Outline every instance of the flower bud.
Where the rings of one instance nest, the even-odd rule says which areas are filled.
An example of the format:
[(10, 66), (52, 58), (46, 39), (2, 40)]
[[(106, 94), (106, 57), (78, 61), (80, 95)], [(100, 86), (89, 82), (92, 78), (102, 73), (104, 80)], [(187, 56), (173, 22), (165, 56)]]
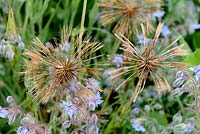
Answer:
[(71, 125), (70, 121), (66, 121), (62, 124), (62, 128), (66, 129), (70, 127)]
[(180, 87), (177, 88), (171, 92), (171, 96), (176, 97), (181, 96), (184, 92), (183, 88), (178, 88)]
[(19, 122), (19, 124), (23, 126), (23, 125), (34, 124), (36, 123), (36, 121), (32, 114), (28, 114), (30, 113), (26, 114), (26, 116), (22, 118)]
[(6, 100), (8, 104), (9, 102), (9, 104), (13, 102), (14, 102), (14, 100), (12, 96), (8, 96)]
[(98, 118), (96, 114), (93, 114), (91, 117), (89, 122), (93, 124), (97, 124)]
[(7, 118), (9, 113), (9, 111), (7, 109), (3, 108), (0, 106), (0, 118)]
[(182, 86), (185, 81), (184, 78), (177, 78), (173, 83), (174, 88), (175, 87), (179, 87)]
[(181, 123), (179, 124), (178, 124), (173, 127), (175, 133), (176, 132), (182, 132), (187, 128), (186, 124), (182, 123)]
[(150, 112), (151, 109), (149, 105), (145, 105), (145, 107), (144, 108), (146, 112)]
[(179, 114), (175, 114), (173, 117), (173, 123), (174, 125), (178, 124), (182, 122), (182, 116)]
[(79, 104), (80, 102), (79, 98), (74, 98), (73, 100), (74, 104)]
[(157, 103), (153, 106), (156, 110), (158, 110), (162, 109), (163, 106), (161, 104)]
[(24, 44), (23, 42), (19, 42), (18, 44), (18, 48), (21, 50), (23, 50), (25, 45)]
[(183, 71), (178, 71), (176, 74), (175, 79), (182, 78), (186, 75), (185, 74)]
[(72, 133), (70, 134), (78, 134), (78, 132), (76, 131), (72, 131)]
[(95, 104), (93, 102), (89, 102), (91, 103), (88, 103), (89, 109), (90, 111), (94, 111), (95, 109)]

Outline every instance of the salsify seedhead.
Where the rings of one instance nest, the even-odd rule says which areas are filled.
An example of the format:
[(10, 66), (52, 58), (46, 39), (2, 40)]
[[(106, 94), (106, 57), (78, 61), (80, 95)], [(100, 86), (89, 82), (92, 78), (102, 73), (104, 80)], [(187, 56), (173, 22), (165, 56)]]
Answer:
[[(34, 100), (40, 103), (47, 103), (51, 99), (56, 98), (57, 100), (63, 99), (64, 96), (68, 95), (72, 96), (77, 97), (84, 102), (87, 101), (87, 96), (96, 96), (93, 92), (85, 86), (88, 81), (87, 77), (88, 78), (92, 76), (98, 77), (99, 68), (92, 68), (90, 61), (98, 57), (93, 54), (103, 46), (99, 43), (95, 42), (90, 42), (90, 40), (82, 41), (81, 42), (77, 36), (73, 36), (71, 31), (64, 29), (61, 38), (61, 43), (57, 43), (54, 45), (48, 42), (44, 45), (37, 37), (33, 42), (33, 47), (25, 51), (26, 60), (25, 83), (28, 89), (28, 91), (34, 98)], [(98, 91), (102, 91), (100, 88), (96, 87)]]
[[(147, 44), (144, 45), (143, 51), (141, 51), (134, 46), (127, 38), (122, 35), (115, 35), (123, 42), (122, 49), (124, 52), (122, 65), (121, 67), (109, 72), (109, 74), (111, 74), (114, 79), (125, 75), (127, 78), (118, 86), (117, 90), (124, 84), (130, 80), (132, 78), (138, 77), (139, 79), (131, 99), (135, 102), (138, 95), (143, 89), (145, 85), (146, 81), (148, 77), (152, 77), (157, 88), (158, 93), (162, 93), (167, 91), (171, 91), (171, 88), (164, 74), (160, 74), (163, 73), (168, 70), (166, 69), (181, 68), (185, 68), (186, 66), (187, 65), (181, 62), (176, 62), (172, 61), (175, 57), (179, 56), (183, 56), (187, 55), (187, 51), (183, 49), (183, 45), (177, 45), (176, 42), (181, 38), (178, 38), (170, 44), (166, 45), (167, 39), (159, 40), (159, 36), (162, 29), (163, 25), (164, 24), (160, 23), (157, 28), (153, 40)], [(143, 34), (145, 34), (144, 26), (142, 24)]]
[(113, 31), (114, 33), (118, 33), (127, 35), (131, 35), (133, 33), (131, 32), (137, 33), (138, 29), (139, 27), (140, 29), (140, 24), (143, 23), (144, 24), (152, 30), (153, 28), (151, 25), (153, 21), (152, 16), (154, 12), (162, 11), (161, 10), (161, 1), (159, 0), (107, 0), (103, 2), (98, 3), (100, 4), (99, 5), (102, 9), (100, 20), (103, 25), (106, 26), (110, 24), (115, 22), (117, 23), (114, 28)]

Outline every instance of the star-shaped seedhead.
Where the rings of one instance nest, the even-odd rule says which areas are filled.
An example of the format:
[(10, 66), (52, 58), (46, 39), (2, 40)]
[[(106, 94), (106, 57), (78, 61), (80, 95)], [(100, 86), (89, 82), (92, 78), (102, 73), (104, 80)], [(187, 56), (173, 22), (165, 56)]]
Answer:
[[(94, 53), (102, 47), (101, 43), (93, 42), (89, 41), (91, 40), (81, 41), (76, 37), (72, 37), (64, 32), (61, 37), (61, 42), (59, 45), (58, 43), (54, 45), (50, 43), (47, 43), (46, 46), (37, 38), (33, 41), (33, 46), (25, 51), (26, 60), (25, 73), (25, 84), (28, 88), (28, 92), (34, 97), (34, 100), (40, 103), (47, 103), (51, 99), (55, 98), (61, 100), (64, 96), (69, 95), (80, 98), (83, 102), (87, 101), (87, 96), (95, 96), (95, 93), (94, 93), (84, 85), (88, 82), (87, 78), (93, 76), (98, 77), (100, 68), (91, 67), (95, 65), (90, 64), (90, 61), (100, 56), (94, 56)], [(71, 46), (65, 46), (70, 49), (61, 49), (64, 47), (58, 47), (63, 44)], [(95, 87), (100, 91), (102, 90), (98, 87)]]
[[(159, 40), (159, 36), (163, 25), (164, 24), (160, 23), (157, 28), (153, 40), (148, 44), (144, 45), (144, 48), (142, 52), (134, 46), (134, 44), (129, 41), (125, 36), (121, 35), (116, 35), (122, 42), (123, 44), (121, 49), (124, 51), (122, 66), (122, 67), (109, 72), (109, 74), (111, 74), (113, 79), (124, 76), (126, 76), (126, 79), (120, 84), (116, 90), (117, 90), (123, 85), (133, 78), (137, 77), (140, 79), (139, 80), (134, 91), (134, 93), (132, 97), (133, 102), (135, 102), (138, 95), (144, 88), (146, 81), (148, 77), (152, 77), (157, 88), (158, 93), (162, 93), (171, 91), (171, 88), (165, 76), (161, 76), (159, 72), (164, 72), (170, 70), (168, 69), (181, 68), (185, 68), (186, 66), (187, 65), (181, 62), (176, 62), (172, 61), (175, 57), (179, 56), (183, 56), (187, 55), (187, 51), (183, 49), (183, 44), (181, 45), (176, 45), (177, 41), (181, 38), (178, 38), (170, 44), (166, 45), (162, 44), (167, 39)], [(142, 24), (143, 34), (145, 34), (144, 26)]]
[(161, 1), (159, 0), (107, 0), (103, 2), (98, 3), (101, 8), (100, 21), (103, 24), (101, 25), (107, 26), (113, 23), (117, 23), (116, 24), (113, 30), (114, 33), (118, 33), (129, 36), (133, 33), (137, 34), (141, 23), (145, 24), (149, 29), (150, 31), (147, 32), (151, 32), (153, 29), (152, 25), (153, 21), (152, 13), (159, 11), (161, 11)]

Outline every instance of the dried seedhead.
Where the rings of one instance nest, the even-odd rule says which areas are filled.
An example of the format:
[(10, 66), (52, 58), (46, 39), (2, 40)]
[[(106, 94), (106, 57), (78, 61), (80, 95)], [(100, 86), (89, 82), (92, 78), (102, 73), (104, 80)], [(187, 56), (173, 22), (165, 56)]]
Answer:
[[(163, 73), (168, 70), (166, 69), (181, 68), (185, 68), (186, 66), (187, 65), (181, 62), (177, 62), (171, 61), (175, 58), (174, 57), (187, 55), (186, 51), (183, 49), (183, 45), (179, 45), (175, 46), (176, 42), (180, 39), (178, 38), (173, 42), (171, 44), (164, 46), (164, 41), (166, 44), (166, 39), (162, 40), (159, 40), (159, 37), (163, 24), (160, 23), (158, 26), (153, 39), (149, 44), (144, 45), (144, 49), (142, 52), (133, 45), (127, 38), (122, 35), (115, 35), (122, 41), (123, 45), (122, 49), (124, 52), (122, 66), (108, 73), (112, 75), (113, 79), (126, 75), (127, 79), (122, 82), (118, 87), (117, 90), (124, 84), (130, 80), (131, 78), (138, 77), (139, 79), (138, 84), (137, 82), (136, 88), (132, 97), (132, 100), (135, 102), (138, 95), (143, 89), (145, 85), (147, 79), (150, 75), (152, 77), (157, 88), (158, 93), (162, 93), (167, 91), (171, 91), (171, 88), (165, 76), (160, 74), (162, 71)], [(142, 26), (143, 32), (145, 32), (143, 24)]]
[(102, 9), (100, 20), (103, 25), (106, 26), (114, 22), (118, 23), (114, 26), (113, 32), (115, 33), (117, 33), (124, 34), (129, 36), (133, 33), (131, 32), (137, 33), (139, 27), (140, 28), (141, 23), (145, 24), (149, 29), (149, 31), (152, 31), (153, 30), (152, 23), (153, 22), (152, 15), (153, 12), (156, 12), (161, 10), (161, 1), (159, 0), (114, 0), (108, 1), (109, 0), (102, 2), (99, 3), (99, 5)]
[[(94, 96), (95, 94), (85, 86), (83, 85), (87, 83), (87, 78), (93, 76), (98, 76), (99, 68), (93, 68), (90, 63), (91, 60), (96, 58), (99, 56), (94, 56), (94, 53), (102, 47), (102, 45), (96, 42), (90, 42), (90, 40), (80, 41), (78, 37), (72, 35), (69, 30), (64, 29), (62, 33), (61, 39), (61, 43), (57, 43), (54, 45), (47, 42), (45, 46), (37, 37), (33, 42), (34, 46), (31, 48), (26, 50), (24, 55), (28, 58), (26, 58), (25, 84), (27, 87), (30, 94), (34, 96), (34, 100), (38, 102), (44, 103), (48, 102), (51, 98), (61, 99), (68, 94), (80, 98), (83, 102), (87, 100), (87, 96)], [(101, 91), (101, 88), (96, 89)]]

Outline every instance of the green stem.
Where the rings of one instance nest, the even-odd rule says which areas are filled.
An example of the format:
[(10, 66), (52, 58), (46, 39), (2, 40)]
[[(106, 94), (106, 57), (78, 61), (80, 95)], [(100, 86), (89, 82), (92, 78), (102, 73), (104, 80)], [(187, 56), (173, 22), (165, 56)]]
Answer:
[(120, 125), (124, 119), (124, 117), (128, 114), (131, 109), (131, 105), (133, 104), (133, 96), (129, 101), (127, 105), (123, 108), (121, 113), (119, 117), (119, 121), (116, 123), (116, 127)]
[(109, 90), (109, 91), (108, 95), (107, 95), (103, 105), (101, 109), (102, 112), (105, 108), (107, 104), (113, 90), (112, 86)]
[(28, 22), (29, 16), (26, 15), (23, 28), (23, 38), (25, 36), (26, 32), (26, 30)]
[(85, 19), (86, 11), (87, 4), (87, 0), (84, 0), (83, 9), (82, 13), (81, 24), (79, 38), (80, 43), (82, 41), (82, 37), (85, 29), (84, 26)]
[[(84, 0), (83, 8), (82, 13), (81, 24), (79, 37), (79, 41), (78, 52), (81, 52), (81, 48), (83, 47), (79, 46), (82, 44), (82, 38), (84, 31), (84, 25), (86, 12), (87, 2), (87, 0)], [(78, 60), (78, 62), (81, 66), (82, 63), (81, 58), (81, 54), (78, 54), (78, 59), (77, 57)]]
[(184, 109), (184, 107), (179, 97), (177, 97), (177, 99), (178, 103), (182, 110), (183, 107)]
[(138, 91), (139, 89), (138, 90), (139, 86), (136, 86), (136, 88), (133, 93), (133, 94), (128, 103), (122, 110), (122, 111), (119, 117), (119, 120), (116, 124), (116, 126), (120, 125), (124, 118), (129, 112), (131, 110), (131, 106), (134, 102), (135, 103), (139, 93)]

